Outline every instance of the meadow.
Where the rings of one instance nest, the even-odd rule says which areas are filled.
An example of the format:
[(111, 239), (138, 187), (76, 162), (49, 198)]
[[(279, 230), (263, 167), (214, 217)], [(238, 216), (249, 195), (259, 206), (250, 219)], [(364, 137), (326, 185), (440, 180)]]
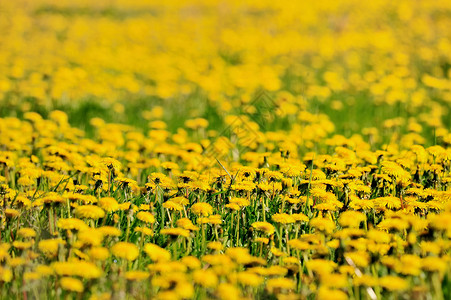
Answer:
[(0, 2), (0, 299), (399, 299), (451, 299), (451, 149), (451, 1), (442, 0), (308, 1), (196, 0), (182, 1), (106, 0), (17, 0)]

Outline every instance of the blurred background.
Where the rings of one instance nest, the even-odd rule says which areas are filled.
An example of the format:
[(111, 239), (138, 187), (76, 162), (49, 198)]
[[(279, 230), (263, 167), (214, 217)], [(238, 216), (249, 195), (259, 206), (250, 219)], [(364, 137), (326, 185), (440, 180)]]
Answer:
[(311, 132), (324, 138), (333, 132), (347, 136), (357, 133), (368, 137), (373, 134), (380, 143), (396, 140), (403, 134), (410, 134), (403, 143), (449, 143), (451, 88), (451, 2), (446, 0), (392, 1), (387, 0), (365, 1), (249, 1), (189, 0), (185, 1), (101, 0), (97, 1), (79, 0), (16, 0), (0, 1), (0, 116), (20, 116), (25, 112), (34, 110), (45, 117), (52, 109), (65, 110), (71, 123), (91, 132), (90, 118), (99, 117), (108, 122), (126, 123), (146, 129), (153, 120), (164, 120), (169, 131), (174, 131), (192, 118), (205, 118), (213, 129), (223, 127), (227, 116), (241, 114), (244, 106), (252, 115), (259, 112), (259, 102), (254, 100), (263, 92), (274, 107), (265, 130), (292, 130), (305, 131), (305, 125), (320, 123), (324, 125), (320, 132)]

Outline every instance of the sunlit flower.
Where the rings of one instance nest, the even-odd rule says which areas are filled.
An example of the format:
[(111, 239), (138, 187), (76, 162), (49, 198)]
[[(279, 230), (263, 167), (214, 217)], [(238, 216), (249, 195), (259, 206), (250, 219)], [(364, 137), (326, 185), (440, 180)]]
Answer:
[(47, 257), (51, 257), (56, 256), (59, 248), (59, 245), (64, 245), (65, 243), (66, 242), (61, 239), (49, 239), (45, 240), (41, 240), (38, 244), (38, 247), (40, 251), (44, 253)]
[(125, 273), (125, 277), (127, 280), (134, 281), (142, 281), (148, 278), (149, 278), (150, 274), (148, 272), (136, 270), (134, 271), (129, 271)]
[(217, 283), (218, 285), (218, 280), (217, 276), (213, 271), (209, 270), (205, 270), (199, 269), (201, 270), (195, 270), (193, 274), (193, 278), (194, 282), (202, 286), (207, 288), (211, 288), (216, 287)]
[(83, 283), (78, 279), (70, 277), (62, 277), (60, 280), (60, 284), (62, 288), (66, 290), (80, 293), (84, 291)]
[(199, 230), (199, 228), (192, 223), (188, 218), (182, 218), (178, 220), (177, 219), (176, 225), (177, 223), (177, 226), (182, 228), (194, 231)]
[(121, 230), (118, 228), (111, 226), (102, 226), (97, 228), (103, 235), (108, 236), (117, 237), (121, 235)]
[(404, 290), (408, 288), (408, 282), (400, 277), (388, 275), (383, 277), (379, 278), (379, 285), (384, 288), (391, 291), (399, 291)]
[(216, 242), (209, 242), (207, 245), (208, 248), (214, 250), (219, 251), (223, 249), (223, 247), (222, 243), (218, 242), (214, 241)]
[(269, 293), (277, 293), (282, 290), (291, 290), (295, 289), (296, 284), (293, 280), (286, 278), (272, 278), (274, 279), (269, 279), (266, 284), (266, 289), (267, 289)]
[(139, 251), (138, 247), (134, 244), (126, 242), (121, 242), (117, 243), (111, 248), (111, 252), (117, 257), (125, 259), (130, 261), (134, 261), (138, 256), (139, 255)]
[(100, 207), (106, 211), (107, 212), (113, 212), (119, 210), (119, 205), (117, 201), (113, 198), (111, 197), (102, 197), (104, 198), (100, 198), (98, 202)]
[(181, 211), (183, 210), (183, 206), (181, 204), (174, 202), (170, 200), (168, 200), (162, 204), (164, 208), (165, 208), (170, 210)]
[(137, 213), (136, 217), (140, 220), (147, 223), (151, 224), (155, 223), (155, 219), (154, 215), (149, 212), (143, 211), (141, 211)]
[(62, 218), (58, 220), (57, 225), (60, 228), (66, 230), (80, 230), (87, 229), (88, 227), (88, 225), (86, 223), (79, 219), (73, 218), (68, 218), (66, 219)]
[(96, 220), (105, 216), (105, 212), (100, 207), (92, 205), (81, 205), (76, 208), (74, 212), (77, 217), (82, 218), (87, 218), (91, 219)]
[(144, 249), (144, 250), (150, 258), (154, 261), (166, 261), (170, 260), (171, 256), (170, 252), (165, 249), (162, 248), (157, 245), (149, 243), (150, 244), (145, 244)]
[(253, 224), (252, 222), (252, 227), (269, 235), (274, 233), (275, 229), (273, 225), (267, 222), (254, 222)]
[(211, 205), (207, 203), (203, 202), (199, 202), (192, 205), (191, 208), (190, 208), (193, 213), (199, 216), (208, 216), (213, 213), (213, 209)]
[(63, 276), (79, 276), (83, 278), (89, 279), (98, 278), (102, 276), (102, 270), (94, 264), (90, 262), (76, 260), (65, 262), (55, 262), (51, 264), (51, 266), (56, 274)]
[(356, 211), (351, 211), (349, 210), (342, 213), (341, 214), (339, 220), (340, 225), (344, 227), (349, 227), (358, 228), (361, 222), (365, 221), (366, 219), (366, 215), (360, 212)]
[(36, 236), (36, 231), (34, 229), (30, 228), (21, 228), (17, 231), (17, 235), (24, 238), (32, 238)]
[(282, 213), (277, 213), (272, 216), (272, 220), (277, 223), (284, 224), (290, 224), (295, 222), (296, 220), (290, 214)]

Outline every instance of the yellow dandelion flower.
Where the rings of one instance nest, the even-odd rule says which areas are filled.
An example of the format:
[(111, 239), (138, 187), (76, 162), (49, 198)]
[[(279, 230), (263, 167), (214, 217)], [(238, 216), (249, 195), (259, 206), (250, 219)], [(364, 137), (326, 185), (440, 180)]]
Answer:
[(18, 210), (9, 208), (6, 208), (4, 211), (5, 216), (9, 218), (12, 218), (17, 217), (21, 214), (20, 213)]
[(163, 207), (169, 210), (181, 211), (183, 210), (183, 206), (181, 204), (174, 202), (170, 200), (167, 201), (163, 203)]
[(359, 267), (364, 268), (368, 266), (370, 262), (370, 257), (368, 253), (369, 252), (362, 251), (358, 251), (356, 252), (349, 252), (345, 253), (345, 257), (347, 257), (352, 260), (357, 267)]
[(228, 203), (230, 204), (226, 204), (225, 207), (230, 209), (234, 211), (237, 211), (241, 209), (241, 208), (238, 204), (234, 203)]
[(151, 210), (151, 206), (148, 204), (142, 204), (139, 206), (139, 210), (142, 211), (147, 211)]
[(185, 206), (189, 204), (189, 199), (186, 198), (182, 196), (177, 197), (171, 198), (171, 201), (178, 204)]
[(109, 258), (110, 254), (108, 249), (104, 247), (91, 247), (93, 248), (89, 249), (88, 254), (93, 260), (104, 261)]
[(207, 244), (207, 248), (214, 250), (219, 251), (223, 249), (223, 247), (222, 243), (215, 241), (214, 242), (210, 242)]
[(393, 209), (397, 209), (401, 208), (401, 202), (399, 198), (397, 197), (389, 196), (385, 196), (387, 197), (380, 197), (376, 198), (373, 200), (375, 204), (376, 208), (381, 209), (386, 209), (384, 208)]
[(25, 238), (32, 238), (36, 237), (36, 231), (34, 229), (30, 228), (21, 228), (17, 231), (17, 235), (20, 237)]
[(208, 223), (215, 225), (219, 225), (222, 224), (222, 220), (221, 215), (212, 215), (207, 219), (209, 219)]
[(6, 282), (10, 282), (12, 280), (13, 274), (11, 270), (11, 269), (4, 267), (0, 266), (0, 281)]
[(410, 178), (410, 174), (403, 169), (400, 165), (394, 162), (390, 161), (383, 161), (382, 164), (381, 170), (383, 174), (386, 174), (390, 176), (396, 177), (396, 178), (400, 177), (409, 176)]
[(107, 236), (118, 237), (122, 234), (120, 229), (112, 226), (102, 226), (97, 228), (97, 230), (101, 232), (103, 235)]
[(78, 279), (70, 277), (64, 277), (60, 279), (60, 283), (61, 287), (65, 290), (81, 293), (84, 290), (83, 283)]
[[(377, 278), (373, 277), (369, 275), (364, 274), (360, 277), (357, 276), (353, 278), (353, 281), (354, 285), (359, 286), (376, 286), (378, 281)], [(351, 270), (353, 271), (349, 274), (353, 274), (354, 273), (354, 269)]]
[(265, 244), (267, 245), (269, 242), (269, 238), (268, 238), (258, 237), (260, 238), (255, 238), (254, 242)]
[(267, 280), (266, 287), (269, 293), (276, 293), (276, 294), (283, 290), (294, 290), (296, 286), (295, 282), (293, 280), (286, 278), (281, 277), (279, 278), (274, 278)]
[(438, 272), (442, 274), (446, 271), (449, 266), (449, 262), (445, 259), (439, 257), (433, 256), (428, 256), (422, 259), (422, 268), (427, 271), (432, 272)]
[(273, 225), (267, 222), (253, 222), (251, 226), (257, 230), (261, 231), (267, 234), (268, 235), (270, 235), (274, 233), (275, 229)]
[(294, 218), (296, 222), (308, 222), (309, 220), (309, 219), (305, 214), (301, 213), (292, 213), (294, 214), (290, 214), (292, 215), (290, 216)]
[(155, 219), (154, 215), (149, 212), (143, 211), (139, 211), (141, 212), (138, 212), (136, 216), (137, 216), (138, 219), (144, 222), (151, 224), (155, 223)]
[(53, 268), (47, 265), (38, 265), (35, 270), (40, 276), (50, 276), (54, 274), (54, 272)]
[(213, 209), (211, 205), (207, 203), (203, 202), (198, 202), (200, 203), (196, 203), (191, 206), (191, 212), (199, 216), (203, 216), (206, 217), (212, 214), (213, 213)]
[(20, 266), (21, 266), (27, 263), (27, 262), (24, 258), (18, 257), (14, 257), (16, 258), (10, 258), (8, 261), (8, 265), (13, 268)]
[(357, 228), (360, 226), (360, 223), (365, 221), (366, 219), (366, 215), (362, 213), (361, 212), (348, 210), (348, 211), (341, 213), (339, 220), (339, 224), (344, 227), (348, 227)]
[(102, 270), (94, 264), (90, 262), (78, 260), (72, 260), (65, 262), (55, 262), (51, 264), (51, 266), (56, 274), (63, 276), (79, 276), (83, 278), (90, 279), (98, 278), (102, 276)]
[(277, 223), (284, 224), (291, 224), (296, 222), (296, 221), (290, 214), (282, 213), (277, 213), (272, 216), (272, 220)]
[(324, 218), (318, 217), (317, 218), (311, 219), (309, 225), (310, 223), (310, 226), (320, 231), (323, 231), (328, 233), (332, 233), (336, 227), (335, 223), (332, 220)]
[(201, 263), (199, 259), (193, 256), (184, 256), (180, 261), (189, 268), (192, 269), (197, 269), (201, 267)]
[(374, 208), (375, 204), (374, 201), (361, 199), (354, 195), (351, 195), (350, 198), (349, 208), (356, 210), (361, 210), (370, 209)]
[(74, 212), (77, 217), (82, 218), (87, 218), (91, 219), (96, 220), (105, 216), (105, 214), (104, 210), (97, 206), (93, 205), (81, 205), (76, 208)]
[(83, 230), (88, 228), (88, 225), (82, 220), (75, 218), (70, 218), (64, 219), (66, 218), (60, 218), (57, 223), (57, 227), (58, 227), (65, 230)]
[(249, 254), (249, 249), (241, 247), (234, 247), (232, 248), (228, 248), (226, 251), (226, 255), (231, 258), (238, 264), (247, 264), (255, 260), (253, 256)]
[(299, 265), (300, 263), (299, 259), (297, 257), (289, 256), (291, 257), (286, 257), (282, 260), (284, 264), (291, 265)]
[(33, 245), (34, 244), (33, 241), (14, 241), (12, 244), (13, 247), (19, 249), (23, 250), (31, 248)]
[(139, 251), (138, 247), (134, 244), (126, 242), (118, 242), (111, 248), (111, 252), (117, 257), (125, 259), (129, 261), (134, 261), (139, 255)]
[(79, 241), (84, 244), (86, 245), (99, 246), (103, 240), (104, 236), (104, 234), (99, 229), (91, 228), (87, 228), (87, 229), (80, 231), (77, 236)]
[(179, 227), (193, 231), (195, 231), (199, 230), (199, 227), (195, 226), (192, 222), (192, 221), (187, 218), (182, 218), (178, 220), (177, 219), (176, 225)]
[(399, 277), (395, 276), (387, 275), (389, 276), (384, 276), (379, 278), (379, 285), (384, 288), (390, 291), (399, 291), (406, 290), (409, 286), (407, 281)]
[(247, 199), (245, 198), (233, 197), (230, 199), (230, 203), (233, 203), (239, 206), (240, 207), (246, 207), (250, 205), (250, 201)]
[(107, 212), (113, 212), (119, 210), (119, 205), (117, 201), (114, 198), (110, 197), (104, 197), (99, 199), (98, 203), (101, 208)]
[(109, 157), (106, 157), (102, 159), (101, 162), (103, 164), (110, 169), (119, 170), (121, 170), (120, 169), (122, 165), (119, 161), (113, 158)]
[(325, 274), (321, 276), (320, 281), (321, 285), (325, 287), (340, 288), (346, 288), (348, 285), (348, 276), (345, 274), (341, 274), (334, 273), (330, 274)]
[(189, 230), (181, 228), (165, 228), (167, 229), (162, 229), (160, 230), (160, 234), (167, 235), (178, 236), (189, 237)]
[(144, 245), (144, 250), (149, 257), (154, 261), (158, 261), (159, 262), (164, 261), (168, 261), (171, 259), (171, 255), (169, 251), (160, 247), (159, 246), (154, 244), (149, 243)]
[(336, 239), (334, 239), (332, 240), (327, 242), (326, 245), (328, 247), (333, 249), (337, 249), (340, 245), (340, 240)]
[(66, 200), (63, 196), (55, 192), (49, 192), (48, 194), (41, 199), (42, 203), (64, 203)]
[(415, 255), (407, 254), (401, 256), (399, 261), (395, 268), (397, 272), (406, 275), (418, 276), (421, 272), (422, 262), (421, 258)]
[(395, 230), (402, 231), (408, 228), (409, 227), (409, 223), (405, 220), (398, 218), (389, 218), (380, 222), (377, 226), (378, 228), (389, 231), (390, 230)]
[(57, 239), (52, 239), (42, 240), (38, 243), (38, 247), (40, 251), (46, 255), (47, 257), (51, 257), (56, 256), (57, 253), (59, 248), (59, 245), (64, 245), (65, 243), (66, 242), (59, 238)]
[(317, 295), (317, 299), (320, 300), (347, 300), (348, 298), (347, 294), (341, 290), (336, 289), (332, 289), (328, 287), (324, 286), (323, 286), (318, 289)]
[(383, 231), (374, 229), (370, 229), (367, 233), (367, 237), (372, 240), (378, 243), (385, 243), (385, 244), (390, 242), (391, 238), (390, 234), (387, 233)]
[(140, 232), (145, 235), (148, 236), (153, 236), (154, 234), (153, 230), (149, 228), (145, 227), (141, 227), (137, 226), (138, 227), (135, 227), (134, 231), (136, 232)]
[(322, 211), (337, 211), (340, 207), (344, 206), (342, 205), (344, 204), (338, 201), (334, 201), (332, 202), (320, 203), (313, 206), (314, 209)]
[(239, 283), (244, 286), (247, 286), (256, 287), (262, 284), (263, 282), (263, 278), (260, 276), (254, 273), (248, 271), (244, 271), (236, 274), (236, 278)]
[(127, 271), (125, 274), (125, 278), (130, 281), (142, 281), (148, 278), (149, 278), (150, 274), (148, 272), (136, 270), (134, 271)]
[(218, 282), (218, 278), (216, 274), (213, 271), (209, 270), (198, 269), (193, 272), (193, 279), (196, 284), (198, 284), (203, 287), (208, 288), (213, 288), (217, 286)]
[(119, 207), (118, 210), (122, 210), (124, 211), (130, 209), (131, 203), (132, 202), (125, 202), (120, 204), (119, 203)]
[(319, 274), (320, 276), (324, 274), (328, 274), (332, 273), (333, 270), (336, 269), (337, 265), (335, 262), (327, 260), (321, 259), (313, 259), (306, 262), (307, 269), (308, 269)]
[(309, 243), (302, 241), (298, 239), (288, 240), (288, 245), (292, 248), (299, 250), (306, 250), (310, 248), (311, 247)]
[(276, 257), (286, 256), (287, 254), (279, 249), (273, 247), (272, 249), (271, 247), (271, 253)]
[(237, 287), (229, 283), (220, 283), (217, 289), (217, 292), (219, 299), (224, 300), (238, 300), (242, 299), (240, 291)]

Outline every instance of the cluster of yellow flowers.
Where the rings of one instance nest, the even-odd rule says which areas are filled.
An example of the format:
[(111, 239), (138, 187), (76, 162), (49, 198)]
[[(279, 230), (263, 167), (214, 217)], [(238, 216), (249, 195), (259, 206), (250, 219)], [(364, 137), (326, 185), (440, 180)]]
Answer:
[[(18, 0), (0, 2), (0, 235), (0, 298), (155, 299), (240, 299), (245, 298), (314, 299), (450, 298), (451, 269), (451, 138), (449, 112), (451, 100), (451, 1), (394, 1), (225, 1), (197, 0), (186, 1), (108, 0)], [(120, 123), (130, 115), (144, 126)], [(95, 109), (111, 111), (115, 119), (97, 115)], [(84, 119), (83, 128), (74, 127), (74, 117)], [(174, 112), (184, 111), (183, 120)], [(140, 111), (130, 111), (140, 103)]]
[(27, 293), (88, 293), (94, 298), (128, 294), (136, 296), (167, 298), (217, 297), (227, 299), (268, 294), (274, 294), (281, 298), (302, 298), (314, 294), (323, 299), (358, 298), (361, 292), (382, 296), (392, 293), (443, 295), (441, 284), (448, 281), (450, 269), (451, 199), (450, 185), (451, 150), (438, 145), (426, 147), (417, 144), (404, 148), (390, 143), (385, 150), (371, 150), (371, 145), (360, 138), (334, 137), (327, 143), (331, 154), (320, 154), (283, 139), (271, 138), (275, 133), (259, 132), (264, 142), (257, 142), (259, 151), (241, 151), (236, 162), (232, 153), (240, 148), (238, 143), (229, 142), (234, 148), (215, 165), (206, 164), (204, 157), (209, 145), (205, 140), (195, 143), (196, 135), (168, 132), (161, 129), (150, 130), (147, 135), (132, 127), (91, 120), (96, 126), (95, 138), (87, 138), (82, 130), (71, 127), (63, 111), (51, 111), (47, 120), (35, 113), (26, 113), (23, 120), (12, 118), (0, 118), (2, 149), (0, 153), (1, 211), (2, 231), (0, 279), (14, 291), (14, 282), (23, 282), (21, 289)]

